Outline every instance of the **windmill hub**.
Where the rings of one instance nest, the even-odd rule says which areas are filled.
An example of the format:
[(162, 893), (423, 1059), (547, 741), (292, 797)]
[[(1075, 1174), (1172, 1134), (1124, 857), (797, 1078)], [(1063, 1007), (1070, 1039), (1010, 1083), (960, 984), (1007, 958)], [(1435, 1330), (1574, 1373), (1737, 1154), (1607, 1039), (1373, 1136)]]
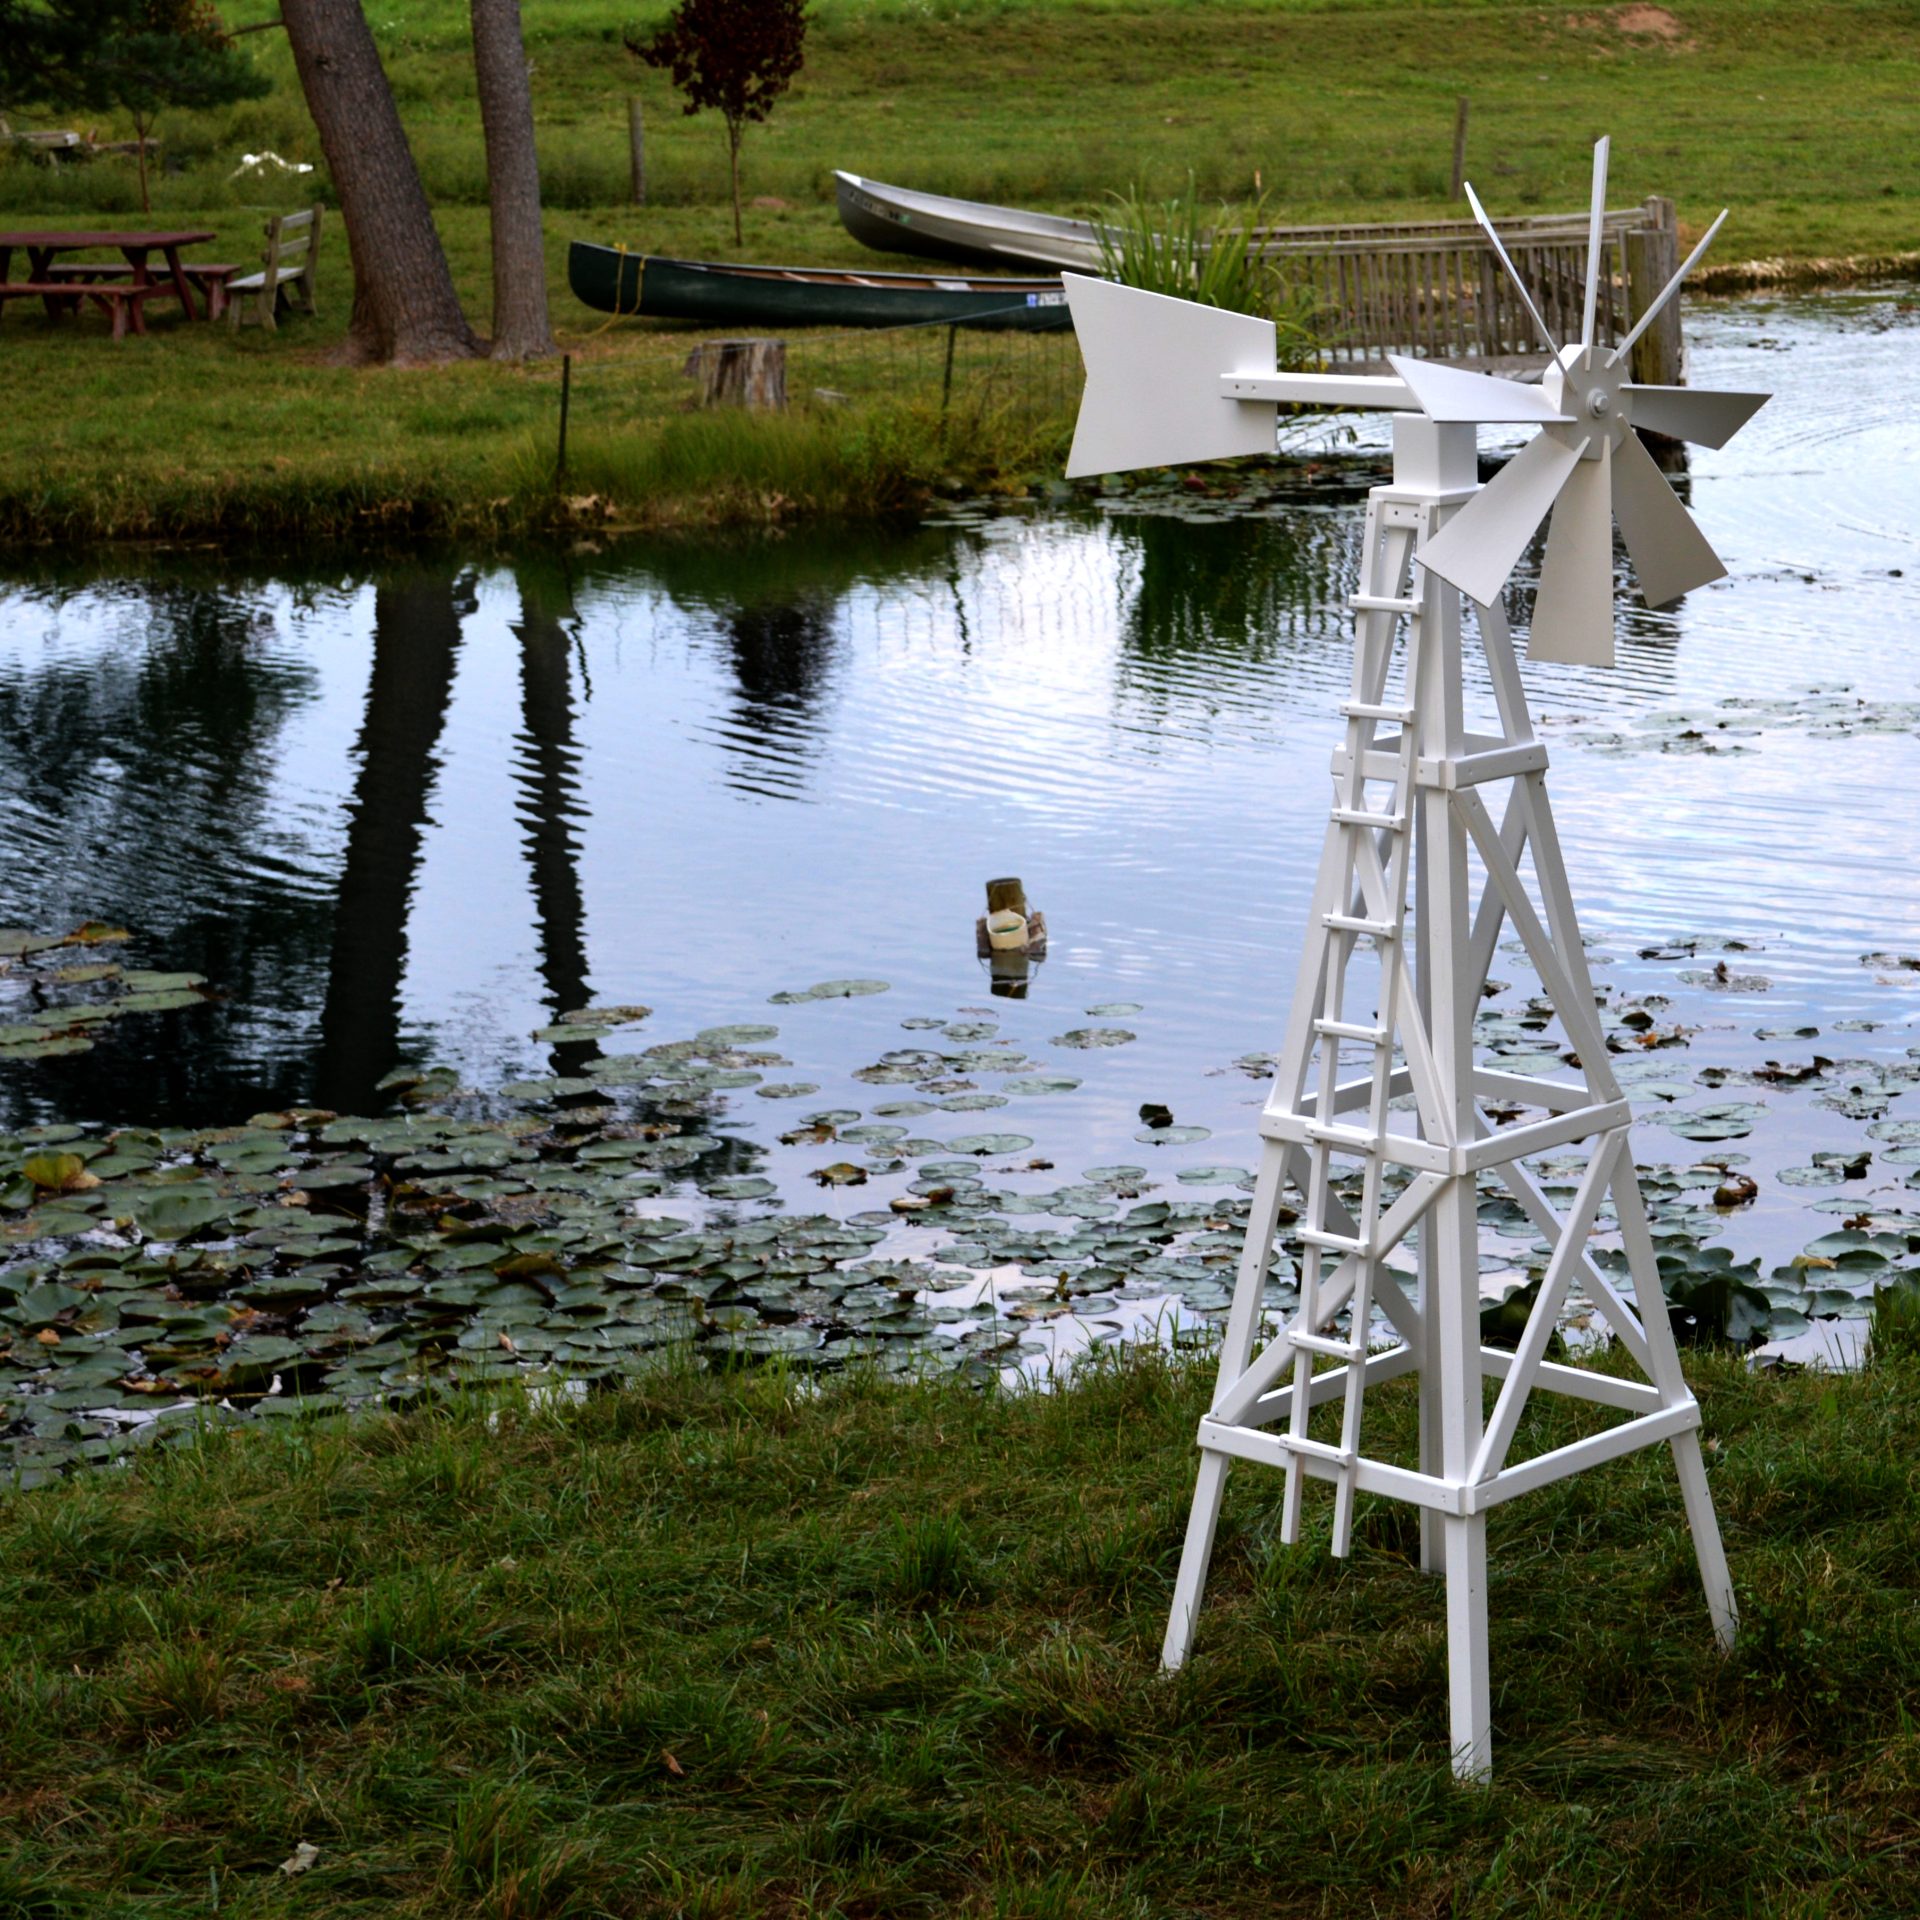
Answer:
[(1568, 445), (1579, 447), (1585, 459), (1599, 459), (1603, 440), (1616, 447), (1625, 428), (1628, 408), (1624, 392), (1627, 369), (1611, 364), (1611, 356), (1603, 349), (1576, 343), (1565, 348), (1543, 376), (1542, 391), (1555, 407), (1574, 422), (1592, 421), (1604, 425), (1605, 434), (1586, 433), (1578, 423), (1559, 429)]

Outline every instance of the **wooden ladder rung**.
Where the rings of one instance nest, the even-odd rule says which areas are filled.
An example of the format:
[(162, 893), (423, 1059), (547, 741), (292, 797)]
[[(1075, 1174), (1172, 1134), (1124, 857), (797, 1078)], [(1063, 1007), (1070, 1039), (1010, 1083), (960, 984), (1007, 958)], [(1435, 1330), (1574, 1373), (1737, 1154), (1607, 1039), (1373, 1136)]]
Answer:
[(1347, 808), (1335, 806), (1331, 811), (1331, 818), (1339, 824), (1396, 832), (1404, 831), (1407, 816), (1403, 813), (1380, 813), (1361, 808)]
[(1352, 1468), (1357, 1456), (1343, 1448), (1320, 1442), (1299, 1434), (1287, 1433), (1278, 1437), (1286, 1448), (1302, 1455), (1328, 1461), (1342, 1468)]
[(1308, 1144), (1325, 1146), (1351, 1155), (1370, 1156), (1381, 1151), (1384, 1144), (1381, 1138), (1364, 1129), (1325, 1122), (1307, 1121), (1303, 1130)]
[(1391, 1041), (1391, 1030), (1384, 1026), (1372, 1026), (1327, 1019), (1317, 1019), (1313, 1022), (1314, 1030), (1322, 1036), (1368, 1043), (1378, 1048)]
[(1345, 1360), (1350, 1363), (1357, 1361), (1364, 1357), (1364, 1349), (1358, 1344), (1335, 1336), (1294, 1332), (1288, 1336), (1290, 1344), (1296, 1349), (1321, 1356)]
[(1346, 718), (1398, 723), (1402, 725), (1409, 724), (1414, 716), (1414, 708), (1409, 705), (1374, 703), (1348, 700), (1340, 703), (1340, 711)]
[(1420, 609), (1420, 601), (1415, 598), (1356, 593), (1350, 596), (1350, 605), (1354, 610), (1364, 612), (1384, 612), (1408, 615), (1416, 614)]
[(1322, 1229), (1304, 1227), (1297, 1229), (1297, 1235), (1304, 1243), (1324, 1250), (1365, 1257), (1368, 1251), (1367, 1241), (1359, 1238), (1341, 1235)]
[(1381, 940), (1398, 938), (1399, 929), (1394, 922), (1373, 920), (1358, 916), (1334, 912), (1323, 915), (1323, 922), (1329, 929), (1365, 935)]

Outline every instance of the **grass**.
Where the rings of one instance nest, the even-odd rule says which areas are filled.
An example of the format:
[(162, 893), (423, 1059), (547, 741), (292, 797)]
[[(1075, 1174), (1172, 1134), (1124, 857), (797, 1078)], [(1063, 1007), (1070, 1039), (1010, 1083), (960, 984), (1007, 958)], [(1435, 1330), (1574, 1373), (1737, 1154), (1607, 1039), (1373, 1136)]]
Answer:
[[(806, 71), (770, 123), (748, 134), (746, 257), (810, 263), (870, 259), (837, 226), (830, 187), (834, 166), (979, 197), (1092, 213), (1114, 192), (1266, 198), (1277, 219), (1402, 218), (1445, 212), (1455, 98), (1472, 98), (1469, 171), (1498, 213), (1582, 205), (1591, 136), (1614, 133), (1614, 202), (1672, 194), (1688, 228), (1733, 204), (1723, 261), (1913, 260), (1920, 243), (1920, 23), (1904, 0), (1811, 9), (1770, 0), (1566, 12), (1525, 5), (1339, 5), (1282, 0), (819, 0)], [(554, 517), (543, 470), (557, 422), (552, 368), (355, 373), (327, 363), (344, 327), (348, 278), (337, 229), (323, 259), (325, 315), (269, 339), (155, 320), (155, 337), (109, 350), (100, 318), (69, 335), (17, 307), (0, 331), (10, 401), (0, 431), (0, 541), (133, 537), (313, 538), (526, 533)], [(576, 234), (696, 257), (733, 257), (719, 123), (680, 115), (666, 82), (620, 50), (620, 29), (664, 9), (605, 0), (545, 0), (526, 14), (548, 207), (549, 277), (563, 340), (578, 352), (580, 463), (620, 479), (616, 515), (643, 526), (818, 511), (889, 511), (956, 471), (968, 485), (1056, 471), (1065, 433), (1035, 436), (1031, 405), (1009, 429), (997, 397), (974, 406), (967, 433), (937, 432), (938, 356), (919, 342), (796, 342), (795, 355), (832, 362), (826, 378), (800, 369), (800, 390), (877, 391), (887, 421), (853, 424), (845, 410), (762, 455), (731, 426), (712, 429), (709, 470), (744, 456), (750, 467), (711, 491), (658, 491), (706, 430), (681, 421), (685, 335), (626, 320), (604, 329), (564, 291), (564, 244)], [(454, 0), (392, 0), (370, 10), (466, 302), (484, 328), (488, 286), (483, 166), (463, 7)], [(316, 189), (232, 176), (242, 150), (320, 161), (280, 35), (251, 40), (277, 84), (269, 97), (217, 115), (173, 117), (154, 217), (215, 228), (211, 257), (251, 259), (262, 213)], [(78, 169), (0, 165), (0, 208), (11, 225), (123, 219), (138, 208), (131, 166), (106, 159)], [(647, 103), (650, 205), (626, 207), (625, 98)], [(1072, 386), (1051, 370), (1013, 382), (1024, 393)], [(635, 449), (671, 433), (681, 454)], [(271, 10), (232, 0), (236, 23)]]
[[(1442, 1594), (1416, 1571), (1408, 1510), (1364, 1503), (1351, 1562), (1325, 1555), (1325, 1502), (1310, 1502), (1308, 1544), (1279, 1546), (1277, 1477), (1243, 1469), (1231, 1487), (1197, 1658), (1172, 1681), (1154, 1672), (1206, 1388), (1196, 1368), (1142, 1352), (1107, 1361), (1060, 1391), (1013, 1396), (855, 1378), (818, 1393), (780, 1371), (725, 1378), (677, 1370), (575, 1407), (470, 1404), (357, 1424), (230, 1429), (118, 1472), (0, 1499), (0, 1913), (107, 1920), (183, 1915), (843, 1915), (1900, 1916), (1920, 1902), (1920, 1364), (1910, 1340), (1853, 1377), (1749, 1372), (1736, 1358), (1697, 1357), (1720, 1514), (1746, 1619), (1735, 1655), (1715, 1657), (1665, 1456), (1642, 1454), (1497, 1510), (1490, 1525), (1497, 1779), (1489, 1792), (1456, 1791), (1447, 1775)], [(1369, 1399), (1376, 1439), (1406, 1445), (1412, 1401), (1397, 1387)], [(1561, 1405), (1541, 1425), (1546, 1445), (1595, 1415)]]

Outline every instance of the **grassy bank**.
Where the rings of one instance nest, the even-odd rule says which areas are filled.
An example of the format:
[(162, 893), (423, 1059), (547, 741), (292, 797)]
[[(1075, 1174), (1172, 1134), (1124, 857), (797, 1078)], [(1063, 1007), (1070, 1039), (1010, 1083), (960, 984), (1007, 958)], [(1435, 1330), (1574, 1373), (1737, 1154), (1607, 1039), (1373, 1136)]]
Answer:
[[(851, 395), (810, 421), (742, 433), (686, 420), (685, 334), (590, 314), (565, 292), (565, 242), (576, 234), (696, 257), (873, 262), (840, 229), (831, 204), (834, 166), (973, 196), (1087, 212), (1126, 186), (1240, 197), (1262, 187), (1281, 220), (1396, 219), (1461, 211), (1445, 199), (1456, 97), (1470, 96), (1469, 170), (1498, 212), (1583, 204), (1589, 138), (1613, 132), (1615, 204), (1664, 191), (1691, 228), (1732, 203), (1721, 261), (1759, 260), (1776, 280), (1914, 260), (1920, 236), (1920, 38), (1911, 8), (1886, 0), (1814, 11), (1756, 1), (1543, 14), (1528, 6), (1345, 6), (1188, 0), (820, 0), (804, 77), (748, 145), (746, 243), (733, 246), (718, 124), (680, 114), (663, 76), (638, 69), (618, 43), (622, 27), (662, 10), (606, 0), (554, 0), (526, 17), (548, 204), (548, 272), (563, 342), (578, 351), (577, 486), (632, 526), (897, 509), (951, 478), (969, 487), (1058, 471), (1071, 379), (1023, 367), (996, 386), (962, 362), (960, 431), (928, 418), (942, 385), (936, 348), (918, 339), (795, 341), (795, 390)], [(155, 309), (153, 338), (109, 348), (100, 316), (68, 331), (16, 306), (0, 329), (9, 403), (0, 430), (0, 541), (523, 533), (551, 523), (558, 378), (552, 368), (355, 373), (328, 363), (344, 329), (349, 277), (337, 227), (323, 259), (323, 315), (271, 337), (186, 327)], [(484, 330), (488, 296), (484, 172), (463, 8), (450, 0), (398, 0), (374, 21), (469, 311)], [(252, 260), (263, 210), (326, 191), (324, 174), (271, 181), (234, 172), (242, 151), (321, 161), (280, 35), (250, 40), (276, 84), (270, 97), (218, 115), (170, 117), (154, 219), (216, 230), (200, 257)], [(131, 165), (105, 159), (79, 168), (0, 164), (0, 214), (10, 225), (122, 222), (138, 210)], [(627, 93), (647, 105), (650, 205), (625, 206)]]
[[(1173, 1682), (1153, 1670), (1191, 1479), (1198, 1373), (1142, 1355), (1044, 1395), (846, 1381), (817, 1396), (778, 1373), (724, 1379), (674, 1370), (571, 1410), (459, 1408), (346, 1426), (234, 1430), (136, 1466), (1, 1500), (0, 1912), (92, 1920), (183, 1915), (1490, 1915), (1898, 1915), (1920, 1902), (1920, 1360), (1907, 1344), (1853, 1378), (1749, 1373), (1736, 1359), (1698, 1359), (1719, 1507), (1746, 1621), (1735, 1656), (1714, 1657), (1670, 1471), (1645, 1454), (1497, 1510), (1490, 1525), (1498, 1777), (1490, 1792), (1457, 1792), (1447, 1779), (1442, 1595), (1414, 1571), (1407, 1510), (1363, 1506), (1354, 1560), (1329, 1560), (1321, 1505), (1301, 1550), (1279, 1547), (1277, 1479), (1243, 1469), (1230, 1496), (1198, 1659)], [(1408, 1444), (1412, 1401), (1395, 1387), (1368, 1402), (1381, 1444)], [(1548, 1445), (1592, 1415), (1563, 1402), (1539, 1430)]]

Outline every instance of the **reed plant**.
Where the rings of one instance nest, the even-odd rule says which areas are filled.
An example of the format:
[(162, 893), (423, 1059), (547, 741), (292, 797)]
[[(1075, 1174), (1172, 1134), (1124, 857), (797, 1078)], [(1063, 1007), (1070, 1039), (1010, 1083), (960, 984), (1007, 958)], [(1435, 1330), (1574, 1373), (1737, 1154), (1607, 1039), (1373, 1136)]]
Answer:
[(1110, 196), (1111, 210), (1096, 226), (1104, 276), (1123, 285), (1273, 320), (1276, 327), (1279, 365), (1292, 368), (1317, 361), (1312, 302), (1261, 249), (1262, 231), (1271, 224), (1265, 192), (1252, 201), (1207, 208), (1190, 172), (1185, 192), (1162, 199), (1150, 198), (1137, 184)]

